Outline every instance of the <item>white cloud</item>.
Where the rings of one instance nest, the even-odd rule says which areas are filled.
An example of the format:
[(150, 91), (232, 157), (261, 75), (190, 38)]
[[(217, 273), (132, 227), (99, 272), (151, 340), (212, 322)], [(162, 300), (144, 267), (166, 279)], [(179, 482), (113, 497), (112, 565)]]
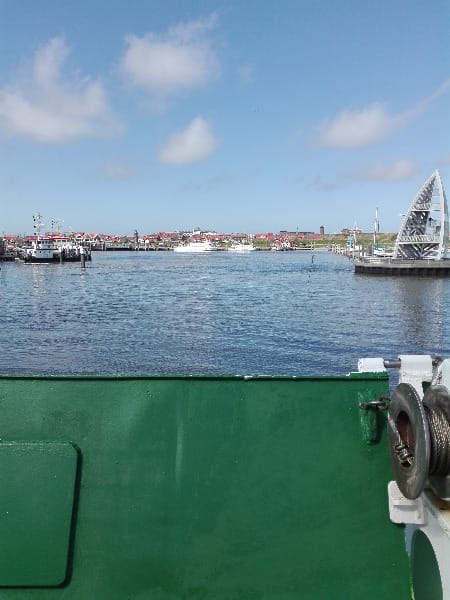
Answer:
[(99, 81), (82, 78), (77, 74), (73, 74), (70, 78), (61, 71), (69, 51), (64, 40), (58, 37), (51, 40), (37, 51), (30, 67), (10, 84), (0, 88), (0, 129), (9, 134), (27, 136), (38, 142), (55, 143), (63, 143), (86, 137), (108, 135), (122, 131), (122, 127), (112, 113), (109, 107), (104, 89)]
[(316, 140), (316, 145), (321, 146), (347, 149), (365, 147), (382, 141), (405, 126), (425, 111), (429, 105), (445, 92), (450, 87), (450, 80), (447, 80), (432, 94), (409, 109), (396, 115), (390, 115), (384, 104), (374, 103), (358, 110), (344, 110), (334, 118), (323, 123), (319, 128)]
[(178, 24), (169, 29), (165, 36), (149, 33), (142, 37), (130, 35), (125, 38), (127, 48), (119, 63), (119, 70), (128, 82), (132, 85), (145, 90), (157, 103), (163, 103), (170, 97), (203, 86), (218, 75), (219, 68), (218, 61), (207, 34), (215, 27), (217, 19), (215, 13), (207, 19)]
[(184, 130), (171, 136), (158, 154), (158, 159), (161, 164), (183, 165), (192, 164), (200, 162), (208, 158), (214, 151), (218, 144), (218, 140), (214, 135), (210, 126), (206, 120), (201, 117), (196, 117)]
[(341, 113), (331, 121), (326, 122), (321, 126), (317, 142), (321, 146), (344, 148), (356, 148), (372, 144), (382, 140), (394, 131), (395, 125), (392, 118), (387, 115), (383, 106), (379, 104), (373, 104), (358, 111), (352, 111), (348, 110)]
[(378, 181), (387, 182), (402, 181), (410, 179), (417, 173), (416, 165), (413, 160), (405, 159), (401, 159), (393, 163), (386, 165), (378, 164), (359, 170), (352, 174), (347, 174), (350, 178), (367, 181)]

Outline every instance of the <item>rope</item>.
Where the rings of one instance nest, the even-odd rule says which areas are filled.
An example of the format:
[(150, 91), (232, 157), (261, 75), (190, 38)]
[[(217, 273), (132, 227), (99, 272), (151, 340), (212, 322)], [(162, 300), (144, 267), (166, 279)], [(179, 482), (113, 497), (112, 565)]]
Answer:
[(430, 434), (430, 468), (429, 475), (445, 476), (450, 474), (450, 424), (442, 410), (435, 406), (432, 406), (424, 402), (423, 404), (428, 419)]

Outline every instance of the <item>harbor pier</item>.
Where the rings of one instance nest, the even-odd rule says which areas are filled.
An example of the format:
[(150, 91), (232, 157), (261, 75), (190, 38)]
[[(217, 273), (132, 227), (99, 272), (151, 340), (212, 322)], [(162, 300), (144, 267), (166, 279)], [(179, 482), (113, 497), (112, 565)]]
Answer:
[(411, 260), (387, 258), (381, 259), (374, 257), (368, 257), (354, 260), (355, 273), (381, 275), (414, 276), (426, 277), (431, 276), (435, 277), (437, 276), (446, 277), (450, 276), (450, 260), (440, 259), (442, 260), (411, 259)]

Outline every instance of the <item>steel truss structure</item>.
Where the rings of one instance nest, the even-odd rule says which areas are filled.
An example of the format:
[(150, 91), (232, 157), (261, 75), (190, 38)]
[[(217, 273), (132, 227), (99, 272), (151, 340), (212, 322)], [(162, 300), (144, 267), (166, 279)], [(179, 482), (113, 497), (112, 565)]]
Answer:
[(439, 260), (447, 258), (448, 251), (449, 229), (448, 207), (445, 193), (439, 171), (436, 170), (420, 189), (410, 206), (404, 218), (396, 240), (393, 257), (395, 259), (424, 259)]

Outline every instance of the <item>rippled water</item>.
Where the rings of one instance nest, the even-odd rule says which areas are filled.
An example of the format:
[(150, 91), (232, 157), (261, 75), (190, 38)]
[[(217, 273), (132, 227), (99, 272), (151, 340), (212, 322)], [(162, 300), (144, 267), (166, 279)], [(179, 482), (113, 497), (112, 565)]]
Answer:
[(403, 353), (428, 353), (450, 356), (450, 345), (448, 341), (450, 279), (395, 278), (355, 275), (350, 260), (324, 252), (256, 252), (242, 255), (223, 252), (201, 255), (187, 255), (165, 252), (96, 253), (84, 273), (77, 264), (27, 265), (20, 263), (2, 263), (0, 272), (2, 373), (177, 374), (342, 374), (355, 369), (360, 356), (380, 356), (394, 358)]

